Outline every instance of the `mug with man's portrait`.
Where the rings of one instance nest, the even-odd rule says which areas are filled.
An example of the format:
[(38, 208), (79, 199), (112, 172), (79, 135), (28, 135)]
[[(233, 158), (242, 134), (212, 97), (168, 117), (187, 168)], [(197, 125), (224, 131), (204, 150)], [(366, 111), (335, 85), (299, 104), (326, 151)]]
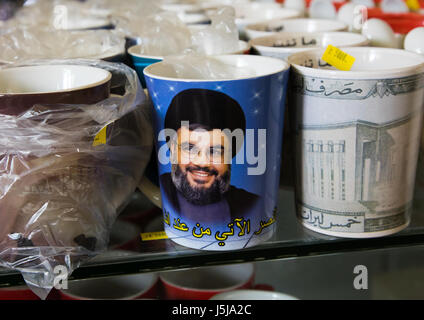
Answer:
[(278, 62), (273, 66), (260, 71), (259, 76), (230, 80), (186, 81), (182, 79), (162, 77), (163, 68), (156, 69), (155, 64), (147, 68), (145, 72), (149, 94), (153, 103), (155, 120), (156, 149), (158, 157), (159, 176), (165, 231), (170, 239), (184, 246), (206, 250), (233, 250), (252, 246), (272, 237), (275, 228), (280, 170), (284, 104), (287, 84), (288, 64), (271, 58), (240, 56), (244, 60), (249, 59), (252, 64)]

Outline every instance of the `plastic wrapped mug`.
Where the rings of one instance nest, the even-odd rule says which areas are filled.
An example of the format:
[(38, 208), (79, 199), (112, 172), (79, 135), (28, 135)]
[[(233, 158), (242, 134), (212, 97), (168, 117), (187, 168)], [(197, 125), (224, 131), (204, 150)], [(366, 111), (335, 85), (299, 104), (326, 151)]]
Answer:
[(245, 29), (247, 36), (249, 40), (260, 37), (269, 36), (281, 32), (315, 32), (313, 33), (322, 32), (328, 32), (345, 31), (349, 28), (344, 22), (331, 19), (314, 19), (299, 18), (295, 19), (278, 19), (247, 25)]
[(250, 40), (250, 43), (254, 51), (263, 56), (269, 56), (285, 60), (292, 54), (317, 48), (325, 48), (330, 44), (337, 47), (348, 47), (364, 46), (368, 45), (369, 41), (365, 36), (359, 34), (346, 32), (323, 32), (319, 33), (305, 32), (286, 32), (269, 35), (271, 36), (260, 37)]
[(51, 64), (51, 65), (13, 66), (9, 68), (5, 68), (0, 71), (0, 114), (13, 115), (18, 115), (30, 109), (37, 104), (93, 104), (103, 100), (109, 97), (110, 91), (111, 73), (103, 69), (90, 66), (78, 65)]
[(298, 217), (304, 226), (314, 231), (332, 236), (359, 238), (379, 237), (395, 233), (409, 226), (422, 122), (422, 112), (424, 97), (424, 56), (397, 49), (359, 47), (342, 49), (357, 60), (350, 71), (339, 71), (320, 60), (325, 50), (313, 50), (292, 55), (287, 59), (292, 65), (291, 92), (289, 106), (294, 117), (296, 152), (296, 200)]
[[(131, 58), (135, 69), (140, 79), (143, 88), (147, 87), (146, 86), (145, 78), (143, 72), (146, 67), (154, 63), (159, 62), (163, 60), (163, 56), (156, 56), (144, 54), (141, 54), (142, 44), (136, 44), (128, 48), (128, 54)], [(226, 54), (249, 54), (251, 47), (249, 43), (240, 39), (238, 42), (238, 50), (233, 52), (223, 52)]]
[[(253, 246), (270, 238), (274, 230), (280, 171), (284, 106), (289, 66), (286, 62), (273, 58), (245, 55), (225, 55), (212, 58), (233, 68), (238, 67), (246, 74), (219, 80), (208, 78), (203, 79), (179, 78), (172, 74), (173, 66), (162, 61), (147, 67), (144, 72), (149, 92), (154, 108), (155, 136), (158, 158), (160, 190), (145, 179), (139, 187), (145, 194), (159, 202), (163, 209), (165, 231), (169, 238), (180, 245), (202, 250), (232, 250)], [(205, 62), (198, 61), (196, 68)]]

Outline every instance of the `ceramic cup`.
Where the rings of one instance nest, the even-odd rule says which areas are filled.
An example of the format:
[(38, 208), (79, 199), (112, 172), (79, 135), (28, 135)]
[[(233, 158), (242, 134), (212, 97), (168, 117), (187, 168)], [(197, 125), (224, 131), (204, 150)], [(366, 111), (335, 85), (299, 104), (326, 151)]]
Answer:
[(312, 0), (310, 3), (308, 10), (308, 15), (310, 18), (327, 19), (336, 19), (337, 15), (337, 11), (336, 8), (332, 2), (333, 1), (323, 0)]
[(243, 289), (245, 290), (239, 289), (241, 290), (237, 290), (229, 291), (225, 292), (214, 295), (210, 300), (298, 300), (298, 299), (290, 295), (278, 292), (250, 289)]
[[(175, 73), (179, 66), (178, 62), (160, 62), (151, 65), (144, 70), (148, 89), (154, 108), (155, 135), (161, 196), (165, 230), (169, 238), (180, 245), (203, 250), (235, 250), (256, 245), (270, 238), (274, 230), (279, 179), (284, 106), (289, 67), (286, 62), (273, 58), (249, 55), (223, 55), (194, 61), (189, 65), (196, 69), (207, 68), (209, 74), (198, 78), (191, 73)], [(229, 68), (227, 77), (217, 79), (209, 75), (221, 71), (216, 66)], [(151, 187), (142, 185), (140, 189), (154, 199)], [(252, 152), (259, 157), (253, 160)]]
[(245, 31), (246, 26), (252, 24), (259, 23), (271, 20), (278, 19), (285, 19), (298, 18), (303, 16), (302, 12), (294, 9), (284, 8), (279, 4), (270, 2), (270, 3), (253, 2), (246, 4), (235, 5), (236, 14), (236, 18), (235, 22), (238, 27), (240, 35), (240, 38), (246, 40), (247, 35)]
[(158, 295), (158, 275), (154, 273), (142, 273), (140, 274), (100, 278), (68, 281), (68, 288), (60, 291), (62, 300), (124, 300), (147, 299), (156, 299)]
[[(130, 56), (135, 69), (140, 79), (141, 83), (144, 88), (146, 87), (145, 79), (143, 71), (146, 67), (154, 63), (159, 62), (163, 60), (163, 56), (152, 56), (148, 55), (140, 54), (141, 50), (141, 44), (137, 44), (128, 48), (128, 53)], [(239, 40), (238, 45), (238, 50), (231, 52), (226, 52), (223, 54), (249, 54), (251, 47), (249, 43), (243, 40)], [(201, 28), (201, 26), (198, 27)]]
[(410, 31), (406, 36), (404, 44), (404, 49), (408, 51), (415, 52), (424, 55), (424, 27), (419, 27)]
[[(12, 63), (30, 59), (89, 59), (102, 60), (112, 62), (123, 62), (126, 55), (125, 38), (113, 33), (109, 30), (93, 30), (77, 31), (57, 30), (52, 32), (50, 28), (41, 28), (35, 33), (29, 33), (24, 30), (20, 30), (0, 36), (0, 64)], [(14, 46), (12, 43), (28, 38), (26, 46)], [(29, 50), (27, 48), (33, 46), (36, 48)], [(55, 50), (50, 49), (55, 46)]]
[(424, 26), (424, 15), (416, 12), (398, 13), (383, 12), (380, 8), (368, 8), (368, 18), (370, 19), (375, 18), (380, 19), (388, 23), (397, 37), (405, 36), (410, 31), (415, 28)]
[[(313, 48), (325, 47), (331, 44), (338, 47), (353, 46), (365, 46), (369, 41), (362, 35), (345, 32), (304, 33), (299, 33), (282, 32), (268, 36), (256, 38), (249, 41), (252, 47), (252, 51), (257, 54), (278, 58), (284, 60), (290, 55), (294, 53), (309, 50)], [(288, 157), (283, 157), (282, 167), (287, 169), (282, 171), (280, 186), (293, 188), (294, 184), (293, 173), (295, 171), (289, 169), (293, 164)], [(286, 108), (285, 120), (283, 138), (283, 154), (290, 154), (292, 140), (290, 137), (290, 124), (288, 112), (288, 108)]]
[(13, 67), (0, 69), (0, 114), (17, 115), (30, 109), (36, 104), (93, 104), (109, 97), (111, 73), (105, 70), (94, 67), (79, 65), (39, 65), (35, 66), (27, 66)]
[(319, 47), (324, 48), (330, 44), (337, 47), (356, 46), (365, 46), (369, 42), (365, 36), (359, 34), (344, 32), (309, 33), (289, 33), (284, 32), (271, 35), (272, 36), (261, 37), (250, 40), (250, 43), (254, 50), (261, 55), (273, 57), (286, 60), (289, 55), (299, 52), (308, 50)]
[(220, 266), (194, 268), (192, 269), (164, 272), (160, 273), (159, 277), (161, 284), (161, 298), (168, 300), (207, 300), (219, 293), (240, 289), (249, 289), (254, 287), (255, 269), (253, 264), (248, 263), (246, 264), (224, 265)]
[[(26, 284), (21, 286), (16, 286), (10, 287), (0, 288), (0, 301), (5, 300), (41, 300)], [(53, 288), (50, 292), (46, 298), (46, 300), (56, 300), (60, 299), (60, 295), (57, 290)]]
[(17, 287), (1, 288), (0, 291), (0, 300), (39, 300), (39, 297), (34, 293), (26, 286), (15, 286)]
[(311, 19), (299, 18), (301, 19), (275, 20), (265, 22), (247, 25), (245, 29), (247, 39), (253, 39), (259, 37), (268, 36), (274, 34), (278, 32), (322, 32), (339, 31), (343, 31), (347, 30), (348, 26), (343, 22), (335, 20), (323, 19)]
[[(408, 51), (423, 55), (424, 57), (424, 27), (419, 27), (410, 31), (406, 36), (404, 43), (404, 49)], [(424, 130), (423, 130), (420, 149), (419, 158), (417, 169), (417, 178), (416, 176), (417, 183), (421, 188), (424, 184)]]
[(290, 109), (295, 130), (296, 160), (296, 201), (298, 218), (304, 226), (314, 231), (332, 236), (355, 238), (366, 238), (383, 236), (395, 233), (409, 226), (421, 129), (422, 110), (424, 98), (424, 57), (404, 50), (384, 48), (357, 47), (342, 49), (356, 59), (351, 71), (339, 71), (322, 61), (323, 48), (294, 54), (287, 59), (292, 65)]

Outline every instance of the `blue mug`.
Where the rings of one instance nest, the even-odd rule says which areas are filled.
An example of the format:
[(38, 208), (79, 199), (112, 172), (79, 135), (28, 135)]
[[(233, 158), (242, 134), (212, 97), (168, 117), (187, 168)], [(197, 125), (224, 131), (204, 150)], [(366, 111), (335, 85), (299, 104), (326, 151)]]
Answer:
[[(163, 210), (165, 232), (171, 240), (183, 246), (204, 250), (234, 250), (253, 246), (269, 239), (275, 232), (280, 169), (284, 110), (290, 64), (284, 61), (268, 57), (245, 55), (223, 55), (214, 57), (214, 61), (222, 62), (242, 72), (227, 79), (197, 79), (176, 77), (172, 64), (165, 61), (153, 64), (144, 69), (148, 91), (152, 102), (154, 118), (155, 141), (158, 164), (160, 191), (145, 179), (139, 188), (151, 198), (155, 198)], [(207, 61), (194, 61), (196, 68)]]
[(157, 56), (153, 56), (143, 55), (139, 53), (140, 51), (140, 45), (134, 45), (129, 48), (128, 49), (128, 53), (131, 58), (134, 68), (135, 69), (140, 80), (143, 88), (146, 88), (146, 84), (143, 72), (146, 67), (154, 63), (159, 62), (163, 60), (163, 57)]
[[(143, 88), (146, 88), (146, 84), (145, 79), (143, 72), (145, 68), (151, 64), (162, 61), (164, 57), (160, 56), (156, 56), (146, 55), (140, 54), (141, 50), (141, 44), (137, 43), (137, 40), (132, 40), (133, 45), (128, 48), (128, 54), (131, 58), (133, 66), (137, 73), (141, 82)], [(238, 47), (236, 51), (232, 52), (225, 52), (225, 54), (249, 54), (251, 47), (250, 43), (239, 39), (238, 43)]]

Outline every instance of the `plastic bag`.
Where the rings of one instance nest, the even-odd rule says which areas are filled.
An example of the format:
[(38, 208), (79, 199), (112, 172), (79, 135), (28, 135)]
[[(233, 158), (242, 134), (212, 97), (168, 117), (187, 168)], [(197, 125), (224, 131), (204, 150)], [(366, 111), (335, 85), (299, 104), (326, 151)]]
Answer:
[[(136, 187), (150, 158), (153, 142), (153, 136), (148, 101), (135, 72), (126, 65), (92, 60), (47, 60), (27, 63), (25, 65), (59, 64), (86, 65), (102, 68), (112, 73), (111, 92), (121, 92), (121, 95), (111, 94), (109, 98), (92, 105), (35, 105), (29, 110), (17, 116), (0, 114), (0, 266), (20, 271), (29, 287), (39, 296), (44, 299), (55, 284), (55, 268), (59, 266), (66, 269), (69, 274), (85, 260), (107, 249), (110, 229), (120, 211), (125, 207)], [(106, 139), (105, 144), (92, 143), (103, 129)], [(1, 69), (18, 66), (12, 64), (0, 67)]]
[(164, 57), (162, 67), (167, 70), (167, 76), (171, 77), (202, 80), (206, 79), (211, 80), (211, 79), (220, 80), (250, 77), (255, 74), (254, 70), (248, 66), (236, 66), (226, 63), (222, 60), (213, 56), (207, 56), (196, 54), (189, 54)]
[(235, 22), (235, 11), (233, 7), (228, 6), (224, 6), (214, 10), (209, 10), (209, 16), (211, 20), (211, 24), (201, 28), (192, 30), (192, 41), (195, 52), (208, 55), (224, 54), (239, 51), (239, 33), (238, 28)]
[(142, 54), (158, 56), (181, 53), (187, 48), (191, 46), (191, 33), (188, 27), (180, 20), (175, 12), (158, 11), (147, 15), (142, 19), (138, 19), (130, 17), (117, 17), (114, 21), (117, 31), (132, 39), (137, 39), (137, 43), (142, 44)]
[(88, 8), (82, 3), (77, 1), (61, 0), (35, 0), (27, 3), (16, 12), (15, 16), (7, 21), (7, 25), (10, 27), (21, 27), (25, 26), (30, 27), (41, 27), (64, 30), (89, 29), (101, 27), (111, 26), (111, 22), (108, 15), (100, 15), (95, 11)]
[(208, 10), (208, 16), (211, 22), (210, 24), (204, 24), (188, 26), (179, 18), (178, 13), (173, 11), (147, 11), (151, 13), (146, 15), (141, 19), (132, 18), (130, 19), (120, 18), (116, 18), (114, 22), (119, 33), (135, 40), (140, 46), (139, 54), (143, 55), (160, 57), (194, 53), (206, 55), (226, 54), (239, 51), (239, 32), (235, 20), (235, 12), (233, 7), (225, 6), (214, 9)]
[(112, 31), (106, 30), (70, 31), (39, 28), (24, 28), (12, 28), (0, 36), (0, 61), (7, 63), (32, 59), (48, 59), (52, 58), (69, 59), (77, 58), (96, 59), (112, 59), (117, 56), (125, 54), (125, 38), (116, 34)]

